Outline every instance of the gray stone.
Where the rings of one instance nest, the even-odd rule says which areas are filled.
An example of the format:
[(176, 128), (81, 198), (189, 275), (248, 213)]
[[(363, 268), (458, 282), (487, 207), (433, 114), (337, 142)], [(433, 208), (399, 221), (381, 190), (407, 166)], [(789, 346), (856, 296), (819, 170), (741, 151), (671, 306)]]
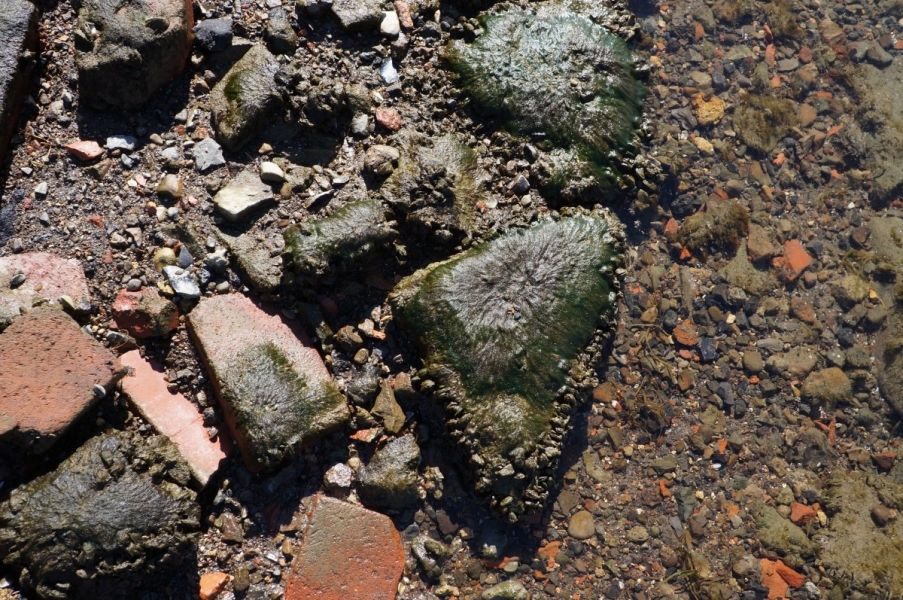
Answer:
[(250, 169), (246, 169), (238, 175), (225, 187), (214, 196), (213, 202), (217, 211), (229, 221), (238, 221), (243, 219), (251, 213), (271, 205), (275, 202), (273, 191), (266, 183), (262, 182), (258, 174)]
[(283, 268), (281, 255), (272, 256), (270, 251), (254, 237), (248, 234), (244, 234), (236, 236), (222, 231), (217, 231), (216, 234), (221, 243), (228, 249), (233, 258), (236, 268), (243, 278), (253, 289), (262, 294), (273, 294), (281, 284)]
[(376, 452), (368, 464), (360, 469), (358, 474), (361, 501), (368, 506), (399, 509), (414, 505), (418, 500), (418, 479), (417, 470), (420, 460), (420, 450), (413, 436), (407, 435), (393, 440)]
[(292, 28), (284, 9), (280, 8), (275, 8), (269, 12), (268, 19), (264, 35), (269, 50), (275, 54), (293, 55), (297, 48), (299, 41), (298, 36)]
[(382, 2), (378, 0), (333, 0), (332, 7), (332, 12), (346, 31), (359, 31), (367, 29), (374, 29), (379, 26), (382, 15)]
[(364, 159), (364, 168), (369, 171), (378, 175), (390, 175), (394, 169), (394, 164), (400, 159), (400, 154), (398, 150), (390, 146), (377, 144), (370, 147), (365, 154)]
[(260, 177), (262, 181), (269, 183), (281, 183), (285, 181), (285, 174), (277, 163), (269, 161), (265, 161), (260, 164)]
[[(0, 558), (10, 571), (20, 575), (22, 590), (42, 599), (83, 598), (125, 598), (141, 578), (190, 558), (200, 525), (200, 511), (193, 492), (185, 487), (192, 475), (174, 447), (163, 435), (146, 438), (134, 433), (114, 432), (92, 438), (53, 471), (13, 491), (7, 501), (0, 505)], [(91, 577), (78, 577), (81, 570), (91, 573)]]
[(157, 90), (165, 85), (182, 70), (190, 54), (193, 20), (192, 2), (185, 0), (83, 0), (74, 33), (81, 102), (97, 108), (113, 107), (134, 108), (141, 105)]
[(276, 58), (262, 46), (254, 45), (245, 54), (229, 71), (210, 93), (210, 103), (213, 121), (219, 141), (227, 150), (237, 151), (271, 122), (281, 105), (281, 96), (275, 81), (275, 75), (279, 68)]
[(5, 0), (0, 15), (0, 90), (0, 163), (3, 160), (7, 146), (18, 123), (18, 113), (22, 104), (35, 60), (38, 38), (38, 11), (32, 3), (25, 0)]
[(746, 349), (743, 353), (743, 365), (746, 371), (750, 374), (756, 374), (763, 370), (765, 366), (765, 364), (760, 352), (754, 349)]
[(314, 18), (319, 18), (326, 14), (332, 4), (332, 0), (297, 0), (296, 6), (301, 13)]
[(380, 31), (382, 35), (391, 38), (397, 38), (401, 30), (398, 14), (394, 11), (389, 11), (384, 13), (380, 26)]
[(818, 544), (810, 540), (802, 529), (780, 515), (774, 507), (762, 503), (759, 501), (753, 504), (751, 512), (753, 513), (758, 531), (758, 539), (765, 547), (778, 552), (783, 555), (796, 555), (805, 557), (814, 556), (819, 550)]
[(196, 168), (202, 173), (211, 169), (217, 168), (226, 164), (221, 147), (213, 138), (205, 138), (196, 144), (192, 150)]
[(163, 268), (163, 273), (174, 292), (180, 296), (185, 300), (194, 300), (199, 299), (201, 295), (201, 291), (196, 280), (190, 271), (181, 268), (177, 266), (167, 266)]
[(233, 35), (232, 30), (232, 18), (221, 18), (219, 19), (207, 19), (199, 22), (194, 29), (196, 46), (204, 50), (212, 52), (218, 52), (228, 49), (232, 44)]
[(133, 151), (137, 145), (137, 140), (135, 137), (126, 135), (115, 135), (107, 138), (105, 148), (109, 150), (115, 150), (117, 149), (125, 151)]
[(497, 584), (483, 591), (481, 598), (483, 600), (529, 600), (529, 595), (525, 587), (518, 581), (514, 580), (510, 580), (505, 582)]

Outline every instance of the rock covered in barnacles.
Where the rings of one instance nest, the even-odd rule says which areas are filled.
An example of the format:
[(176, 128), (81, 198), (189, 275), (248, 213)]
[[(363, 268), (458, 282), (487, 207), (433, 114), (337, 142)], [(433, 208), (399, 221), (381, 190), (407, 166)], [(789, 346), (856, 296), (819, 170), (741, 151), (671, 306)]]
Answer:
[(478, 493), (489, 496), (492, 509), (512, 521), (542, 508), (571, 410), (578, 399), (569, 372), (589, 344), (608, 332), (607, 319), (614, 307), (616, 295), (614, 272), (619, 257), (620, 229), (615, 219), (606, 214), (585, 212), (557, 220), (546, 220), (526, 230), (514, 231), (416, 273), (402, 281), (389, 298), (404, 329), (422, 349), (425, 367), (421, 377), (434, 383), (435, 395), (447, 405), (449, 431), (470, 459)]

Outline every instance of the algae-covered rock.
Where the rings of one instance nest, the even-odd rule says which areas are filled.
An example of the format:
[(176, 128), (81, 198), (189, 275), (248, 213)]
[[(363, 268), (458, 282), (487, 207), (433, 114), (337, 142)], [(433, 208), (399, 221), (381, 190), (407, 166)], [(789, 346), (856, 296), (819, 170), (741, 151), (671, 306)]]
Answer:
[(134, 433), (114, 432), (91, 439), (60, 465), (56, 470), (12, 491), (8, 500), (0, 506), (0, 560), (19, 575), (22, 588), (40, 598), (123, 598), (133, 591), (140, 578), (180, 563), (184, 554), (190, 554), (199, 526), (200, 511), (192, 491), (184, 487), (190, 479), (190, 472), (171, 443), (163, 436), (142, 437)]
[(219, 142), (229, 151), (237, 151), (268, 124), (281, 104), (281, 96), (275, 82), (275, 76), (279, 68), (278, 62), (263, 46), (255, 45), (233, 66), (211, 92), (210, 97), (211, 111)]
[(576, 398), (568, 371), (611, 312), (615, 298), (614, 267), (618, 259), (618, 227), (609, 216), (580, 214), (556, 221), (547, 220), (527, 230), (515, 231), (420, 271), (402, 281), (390, 297), (404, 329), (421, 347), (426, 367), (423, 377), (435, 381), (436, 396), (446, 403), (452, 436), (463, 448), (475, 473), (477, 491), (490, 497), (492, 508), (512, 521), (541, 508), (560, 449), (560, 441)]
[(870, 514), (872, 507), (886, 502), (888, 487), (896, 487), (896, 495), (900, 494), (900, 484), (889, 484), (887, 477), (869, 476), (859, 471), (837, 471), (828, 480), (824, 500), (825, 510), (829, 516), (829, 525), (817, 538), (823, 547), (819, 557), (831, 576), (848, 586), (846, 597), (850, 597), (850, 591), (855, 590), (870, 598), (894, 598), (903, 597), (903, 571), (899, 568), (903, 561), (903, 519), (893, 519), (880, 529), (874, 522)]
[(432, 139), (422, 135), (400, 131), (396, 138), (404, 139), (402, 152), (397, 167), (379, 190), (382, 195), (398, 213), (405, 215), (407, 224), (422, 228), (437, 227), (471, 233), (476, 224), (477, 202), (482, 199), (485, 181), (489, 176), (477, 165), (477, 153), (450, 135)]
[(758, 539), (763, 546), (777, 552), (783, 556), (791, 556), (812, 557), (818, 553), (819, 545), (808, 538), (805, 531), (787, 519), (781, 516), (774, 507), (758, 503), (752, 507), (758, 534)]
[(874, 351), (876, 359), (879, 386), (883, 396), (899, 415), (903, 415), (903, 310), (898, 303), (886, 318), (884, 328), (877, 338)]
[(765, 295), (776, 288), (778, 284), (776, 278), (768, 271), (759, 271), (749, 260), (745, 240), (741, 240), (736, 256), (718, 272), (723, 277), (732, 285), (757, 296)]
[(573, 151), (592, 167), (592, 174), (606, 187), (615, 179), (613, 168), (621, 150), (632, 142), (642, 109), (642, 85), (635, 79), (632, 54), (624, 41), (586, 16), (557, 3), (530, 10), (513, 8), (483, 17), (484, 34), (470, 45), (458, 40), (451, 44), (446, 55), (453, 69), (460, 74), (462, 87), (485, 111), (499, 115), (511, 129), (523, 133), (544, 135), (557, 147)]
[(762, 153), (769, 153), (777, 144), (798, 122), (794, 101), (749, 93), (735, 110), (733, 124), (736, 131), (744, 143), (751, 148)]
[(305, 222), (289, 228), (283, 233), (285, 244), (284, 260), (297, 275), (312, 278), (324, 276), (332, 265), (340, 264), (346, 266), (391, 243), (398, 235), (393, 227), (394, 223), (387, 221), (385, 212), (379, 200), (367, 199), (350, 203), (323, 220)]

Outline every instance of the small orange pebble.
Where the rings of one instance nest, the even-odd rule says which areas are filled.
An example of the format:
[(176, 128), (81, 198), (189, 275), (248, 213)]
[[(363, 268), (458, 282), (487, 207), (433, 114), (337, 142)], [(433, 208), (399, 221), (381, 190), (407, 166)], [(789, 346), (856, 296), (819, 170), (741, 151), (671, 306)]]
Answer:
[(786, 155), (782, 152), (781, 151), (772, 161), (774, 165), (779, 167), (784, 164), (786, 160)]

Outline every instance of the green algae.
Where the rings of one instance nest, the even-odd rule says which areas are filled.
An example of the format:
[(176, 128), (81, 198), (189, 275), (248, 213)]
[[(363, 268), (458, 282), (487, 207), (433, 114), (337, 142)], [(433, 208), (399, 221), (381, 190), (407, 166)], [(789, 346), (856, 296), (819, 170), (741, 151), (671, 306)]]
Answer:
[(344, 398), (332, 381), (309, 381), (301, 377), (288, 358), (278, 346), (271, 342), (255, 346), (237, 355), (233, 364), (221, 374), (223, 398), (229, 406), (238, 429), (245, 440), (245, 447), (250, 453), (249, 462), (271, 468), (295, 451), (296, 447), (304, 446), (343, 424), (346, 416)]
[(386, 219), (384, 210), (379, 200), (367, 199), (349, 203), (328, 217), (318, 221), (310, 221), (288, 228), (283, 234), (285, 242), (285, 258), (292, 270), (299, 275), (310, 277), (323, 276), (333, 266), (348, 266), (360, 260), (374, 251), (387, 245), (397, 237), (397, 232)]
[[(520, 133), (546, 136), (554, 145), (577, 152), (581, 158), (601, 168), (614, 166), (621, 151), (633, 142), (642, 109), (643, 88), (635, 76), (631, 52), (623, 40), (585, 16), (558, 5), (547, 5), (534, 10), (513, 8), (501, 13), (485, 15), (481, 21), (486, 32), (473, 43), (452, 42), (445, 57), (460, 77), (462, 86), (481, 108), (500, 117), (510, 129)], [(609, 178), (603, 176), (601, 183), (610, 184)]]
[[(423, 350), (426, 372), (438, 382), (438, 395), (445, 400), (453, 418), (448, 425), (462, 430), (478, 474), (478, 491), (490, 493), (495, 504), (509, 496), (528, 495), (549, 456), (557, 455), (543, 444), (557, 445), (567, 411), (557, 402), (569, 385), (569, 370), (596, 332), (600, 322), (612, 312), (615, 296), (613, 269), (617, 259), (617, 241), (608, 218), (580, 215), (554, 221), (549, 219), (529, 229), (512, 232), (417, 273), (402, 281), (390, 298), (404, 328)], [(508, 499), (511, 510), (523, 510), (523, 505)], [(534, 500), (542, 494), (534, 489)]]

